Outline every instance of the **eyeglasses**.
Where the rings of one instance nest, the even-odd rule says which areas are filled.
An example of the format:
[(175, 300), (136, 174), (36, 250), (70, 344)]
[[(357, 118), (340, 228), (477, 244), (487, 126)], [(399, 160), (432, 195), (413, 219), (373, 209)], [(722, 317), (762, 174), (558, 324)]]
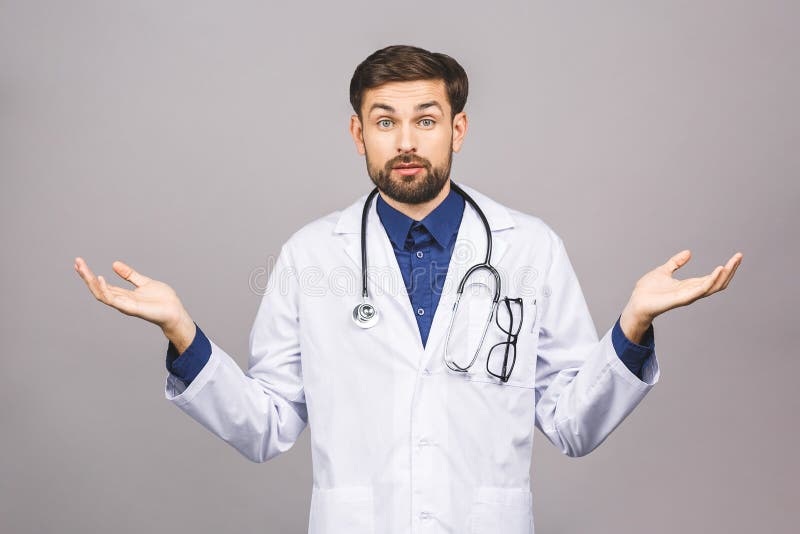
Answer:
[(523, 319), (523, 313), (522, 298), (514, 298), (504, 297), (498, 306), (495, 315), (496, 322), (501, 331), (506, 334), (507, 339), (492, 346), (489, 352), (486, 365), (488, 373), (504, 382), (508, 382), (516, 360), (516, 346)]

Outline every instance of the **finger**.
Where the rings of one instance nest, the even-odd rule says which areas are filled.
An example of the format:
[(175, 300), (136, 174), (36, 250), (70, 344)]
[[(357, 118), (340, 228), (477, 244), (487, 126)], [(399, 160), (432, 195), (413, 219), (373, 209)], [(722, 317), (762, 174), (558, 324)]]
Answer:
[(122, 312), (130, 315), (136, 308), (136, 301), (133, 291), (113, 286), (108, 284), (104, 277), (98, 275), (98, 283), (103, 296), (103, 302), (112, 307)]
[(112, 300), (111, 292), (103, 276), (99, 275), (97, 278), (98, 280), (99, 290), (103, 298), (102, 299), (103, 302), (110, 305)]
[(701, 295), (703, 297), (707, 296), (714, 292), (711, 290), (716, 286), (722, 277), (724, 270), (724, 266), (717, 266), (710, 274), (706, 276), (704, 281), (702, 285), (703, 291)]
[(112, 267), (119, 276), (128, 281), (138, 288), (139, 287), (149, 282), (149, 278), (137, 272), (131, 267), (121, 261), (118, 260), (112, 263)]
[(737, 258), (735, 254), (734, 256), (730, 258), (724, 267), (723, 267), (719, 277), (715, 281), (715, 282), (709, 290), (708, 295), (712, 294), (722, 289), (724, 283), (728, 280), (733, 268)]
[(737, 253), (734, 257), (738, 256), (733, 265), (733, 267), (730, 273), (727, 277), (721, 288), (721, 289), (725, 289), (728, 285), (730, 281), (733, 277), (740, 264), (743, 257), (742, 253)]
[(688, 249), (686, 249), (672, 256), (662, 267), (666, 273), (671, 275), (677, 269), (686, 264), (686, 262), (690, 259), (691, 255), (691, 251)]
[(709, 294), (714, 293), (724, 288), (729, 280), (737, 264), (739, 258), (737, 253), (730, 258), (727, 263), (723, 269), (721, 274), (719, 278), (715, 282), (711, 289), (709, 290)]
[(723, 267), (720, 272), (718, 277), (715, 280), (712, 286), (708, 290), (705, 296), (710, 295), (720, 290), (722, 286), (727, 279), (730, 272), (727, 267)]
[(680, 281), (680, 290), (679, 292), (682, 297), (680, 299), (683, 304), (687, 304), (692, 302), (707, 295), (711, 288), (718, 279), (722, 270), (722, 266), (718, 266), (709, 274), (702, 277), (691, 278)]
[(96, 299), (103, 301), (103, 295), (98, 281), (94, 274), (83, 259), (78, 256), (75, 260), (75, 268), (83, 280)]
[(109, 284), (105, 278), (101, 276), (98, 276), (98, 279), (102, 279), (101, 287), (106, 295), (111, 296), (119, 296), (123, 295), (127, 296), (133, 293), (133, 291), (120, 287)]

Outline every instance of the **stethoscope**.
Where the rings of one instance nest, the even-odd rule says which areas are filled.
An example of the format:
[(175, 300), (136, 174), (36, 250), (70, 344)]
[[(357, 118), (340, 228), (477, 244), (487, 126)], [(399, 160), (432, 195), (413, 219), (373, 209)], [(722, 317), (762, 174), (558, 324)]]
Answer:
[[(456, 298), (445, 341), (444, 356), (445, 362), (451, 370), (462, 372), (466, 372), (477, 358), (493, 315), (500, 299), (501, 287), (501, 279), (499, 273), (491, 264), (492, 240), (491, 230), (487, 218), (476, 202), (460, 187), (451, 181), (450, 186), (468, 202), (480, 217), (484, 227), (487, 241), (486, 254), (483, 262), (471, 266), (462, 278), (458, 286)], [(470, 363), (465, 368), (447, 359), (447, 348), (460, 300), (469, 276), (481, 270), (487, 270), (494, 277), (495, 287), (492, 302), (492, 306), (484, 326), (480, 342)], [(362, 213), (361, 230), (361, 239), (362, 301), (353, 309), (352, 318), (356, 325), (364, 329), (372, 328), (379, 321), (379, 313), (374, 304), (368, 302), (366, 229), (370, 206), (379, 189), (375, 187), (366, 198)]]

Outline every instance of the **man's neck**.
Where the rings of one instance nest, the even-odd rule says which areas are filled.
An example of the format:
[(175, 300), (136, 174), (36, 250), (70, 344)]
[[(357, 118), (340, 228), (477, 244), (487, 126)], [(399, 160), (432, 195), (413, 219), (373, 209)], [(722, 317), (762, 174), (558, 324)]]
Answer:
[(384, 201), (390, 206), (416, 221), (422, 220), (438, 206), (443, 202), (450, 192), (450, 180), (448, 180), (443, 187), (437, 196), (426, 202), (418, 204), (411, 204), (399, 202), (386, 196), (383, 191), (378, 191)]

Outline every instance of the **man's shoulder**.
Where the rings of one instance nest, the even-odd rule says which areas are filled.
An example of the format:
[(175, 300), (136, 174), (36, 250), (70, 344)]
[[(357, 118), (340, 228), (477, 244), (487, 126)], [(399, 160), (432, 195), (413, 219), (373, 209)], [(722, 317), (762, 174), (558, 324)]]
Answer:
[(538, 231), (548, 233), (555, 233), (551, 226), (538, 216), (531, 213), (518, 210), (513, 208), (508, 207), (506, 208), (514, 221), (516, 227), (526, 231)]
[(336, 210), (315, 219), (303, 225), (294, 232), (287, 240), (286, 244), (293, 246), (308, 246), (310, 243), (321, 244), (323, 239), (334, 236), (336, 226), (344, 210)]
[(493, 198), (488, 195), (468, 186), (461, 187), (470, 193), (480, 205), (486, 205), (495, 216), (495, 220), (501, 220), (507, 218), (511, 222), (509, 229), (500, 231), (506, 232), (523, 237), (540, 237), (552, 240), (560, 239), (551, 226), (538, 216), (531, 213), (518, 210), (510, 207)]
[(530, 236), (544, 238), (552, 242), (560, 240), (560, 238), (553, 228), (546, 222), (538, 216), (511, 208), (507, 208), (515, 224), (515, 228), (520, 236)]
[(339, 234), (348, 233), (359, 233), (361, 209), (366, 198), (366, 193), (343, 208), (332, 211), (303, 225), (290, 236), (285, 244), (294, 247), (306, 248), (310, 246), (319, 247), (323, 246), (327, 243), (335, 243), (334, 237)]

